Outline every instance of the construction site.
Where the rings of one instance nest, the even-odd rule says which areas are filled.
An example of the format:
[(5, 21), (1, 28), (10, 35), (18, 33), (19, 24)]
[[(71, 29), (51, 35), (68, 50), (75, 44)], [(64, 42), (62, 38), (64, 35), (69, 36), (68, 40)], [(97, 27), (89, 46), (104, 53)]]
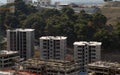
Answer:
[(3, 69), (1, 70), (6, 69), (8, 69), (9, 67), (9, 69), (15, 65), (15, 62), (14, 61), (19, 58), (18, 52), (17, 51), (13, 51), (1, 50), (0, 53), (0, 70)]
[(91, 73), (93, 75), (120, 75), (120, 64), (115, 62), (116, 63), (106, 62), (105, 62), (100, 61), (96, 62), (89, 64), (86, 66), (88, 73)]
[(68, 61), (58, 60), (43, 60), (33, 59), (29, 59), (29, 60), (22, 62), (22, 64), (24, 71), (28, 71), (34, 73), (45, 75), (79, 75), (79, 71), (80, 67), (79, 68), (78, 63)]

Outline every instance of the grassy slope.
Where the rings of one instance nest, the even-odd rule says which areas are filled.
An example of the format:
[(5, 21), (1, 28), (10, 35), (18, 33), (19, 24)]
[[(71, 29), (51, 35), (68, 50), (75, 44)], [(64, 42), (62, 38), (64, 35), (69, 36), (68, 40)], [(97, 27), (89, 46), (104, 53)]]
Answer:
[[(118, 22), (119, 21), (120, 23), (120, 7), (101, 7), (102, 13), (106, 16), (108, 20), (107, 24), (110, 24), (115, 25), (117, 21)], [(119, 20), (118, 18), (119, 16)]]
[[(103, 14), (107, 17), (108, 21), (107, 24), (112, 24), (114, 27), (115, 25), (119, 20), (120, 23), (120, 7), (101, 7), (102, 13)], [(102, 60), (106, 61), (119, 62), (120, 62), (120, 52), (116, 52), (112, 51), (114, 52), (109, 52), (109, 53), (106, 51), (102, 51)], [(119, 19), (116, 18), (119, 17)]]

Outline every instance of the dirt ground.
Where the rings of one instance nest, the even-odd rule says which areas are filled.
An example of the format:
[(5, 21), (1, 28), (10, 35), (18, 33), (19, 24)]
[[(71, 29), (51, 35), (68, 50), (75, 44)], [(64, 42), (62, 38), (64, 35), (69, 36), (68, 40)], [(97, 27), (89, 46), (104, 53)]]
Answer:
[(101, 54), (102, 59), (101, 57), (101, 59), (104, 61), (117, 62), (119, 62), (120, 64), (120, 52), (114, 52), (116, 51), (110, 52), (106, 52), (108, 51), (104, 52), (104, 50)]
[(111, 24), (114, 25), (118, 22), (120, 22), (120, 7), (101, 7), (102, 14), (106, 16), (108, 20), (107, 24)]

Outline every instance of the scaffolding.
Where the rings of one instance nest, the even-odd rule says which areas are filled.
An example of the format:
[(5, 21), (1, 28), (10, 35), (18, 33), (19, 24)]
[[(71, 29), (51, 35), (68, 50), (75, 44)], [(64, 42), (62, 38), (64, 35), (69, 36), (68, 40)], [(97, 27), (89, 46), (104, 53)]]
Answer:
[(116, 62), (115, 63), (107, 62), (97, 61), (99, 62), (92, 63), (87, 65), (88, 72), (94, 72), (95, 74), (96, 75), (115, 75), (120, 74), (120, 64)]
[(67, 73), (75, 73), (73, 72), (78, 73), (79, 73), (80, 66), (79, 68), (78, 63), (68, 61), (56, 60), (44, 60), (34, 59), (30, 59), (26, 61), (22, 63), (22, 64), (24, 68), (24, 70), (32, 72), (35, 72), (39, 74), (40, 73), (43, 75), (55, 74), (58, 75), (61, 73), (63, 73), (63, 75)]

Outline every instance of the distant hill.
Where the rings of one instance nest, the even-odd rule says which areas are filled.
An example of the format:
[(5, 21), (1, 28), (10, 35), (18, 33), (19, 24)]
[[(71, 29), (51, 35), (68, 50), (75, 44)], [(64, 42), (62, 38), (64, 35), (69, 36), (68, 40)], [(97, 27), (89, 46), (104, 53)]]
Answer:
[(111, 2), (106, 2), (104, 5), (104, 7), (120, 7), (120, 1), (109, 1)]

